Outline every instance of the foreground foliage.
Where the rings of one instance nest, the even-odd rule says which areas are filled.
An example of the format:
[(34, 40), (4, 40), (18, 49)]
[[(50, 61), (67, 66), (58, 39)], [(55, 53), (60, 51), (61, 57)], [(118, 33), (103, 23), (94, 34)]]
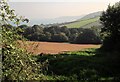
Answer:
[[(82, 82), (97, 81), (107, 80), (112, 81), (120, 81), (120, 66), (119, 64), (120, 62), (118, 54), (120, 53), (116, 53), (100, 52), (96, 49), (88, 49), (86, 50), (85, 50), (77, 52), (70, 52), (63, 54), (51, 55), (35, 56), (35, 57), (37, 60), (37, 62), (41, 62), (47, 59), (48, 59), (49, 64), (47, 72), (43, 73), (45, 74), (54, 77), (54, 80), (57, 80), (58, 78), (55, 77), (59, 76), (59, 81), (60, 80), (64, 79), (65, 80), (74, 80), (79, 81), (81, 80)], [(110, 55), (113, 55), (111, 58)]]
[(3, 71), (2, 78), (4, 80), (24, 80), (37, 79), (42, 75), (38, 73), (40, 73), (40, 64), (38, 64), (30, 57), (30, 53), (29, 55), (25, 50), (22, 49), (18, 49), (16, 42), (16, 39), (18, 39), (19, 35), (17, 35), (15, 31), (11, 29), (3, 27), (2, 34), (3, 37), (2, 42), (2, 66), (3, 64), (2, 71)]
[(19, 28), (17, 27), (13, 27), (7, 23), (10, 23), (7, 21), (10, 21), (14, 23), (18, 26), (18, 25), (21, 21), (25, 21), (27, 19), (23, 19), (20, 17), (15, 15), (14, 10), (11, 10), (8, 5), (6, 1), (2, 0), (0, 2), (0, 13), (1, 11), (0, 16), (1, 20), (5, 22), (8, 25), (4, 25), (0, 26), (0, 29), (3, 31), (1, 32), (2, 38), (2, 45), (1, 43), (2, 49), (2, 54), (0, 56), (2, 55), (2, 78), (3, 82), (5, 80), (38, 80), (36, 79), (42, 80), (44, 76), (43, 75), (41, 72), (41, 65), (40, 63), (36, 63), (30, 56), (32, 54), (29, 54), (23, 49), (18, 48), (17, 41), (19, 39), (23, 40), (22, 36), (17, 33), (21, 32), (23, 31)]

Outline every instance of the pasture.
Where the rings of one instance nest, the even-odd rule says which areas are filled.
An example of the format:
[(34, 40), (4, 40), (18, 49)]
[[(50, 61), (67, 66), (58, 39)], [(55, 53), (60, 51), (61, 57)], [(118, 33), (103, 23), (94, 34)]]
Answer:
[(76, 22), (64, 25), (67, 26), (69, 28), (77, 28), (85, 26), (95, 22), (99, 20), (99, 17), (95, 17), (97, 18), (93, 18), (84, 20), (80, 20)]

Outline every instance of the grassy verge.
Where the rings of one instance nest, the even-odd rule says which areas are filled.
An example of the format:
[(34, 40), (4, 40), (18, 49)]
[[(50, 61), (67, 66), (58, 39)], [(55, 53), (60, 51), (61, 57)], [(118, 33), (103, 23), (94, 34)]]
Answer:
[(47, 60), (47, 68), (44, 68), (45, 73), (44, 74), (48, 77), (54, 80), (82, 80), (87, 81), (96, 80), (120, 80), (120, 64), (119, 58), (120, 60), (119, 53), (103, 53), (96, 50), (98, 49), (87, 49), (87, 50), (75, 52), (70, 52), (63, 54), (52, 55), (36, 56), (37, 62), (42, 62), (46, 60)]

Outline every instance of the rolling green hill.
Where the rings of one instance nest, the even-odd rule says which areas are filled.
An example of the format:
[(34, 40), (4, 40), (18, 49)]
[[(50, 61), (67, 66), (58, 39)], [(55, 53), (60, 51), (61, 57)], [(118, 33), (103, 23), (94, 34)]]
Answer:
[(100, 17), (100, 16), (102, 12), (103, 11), (99, 11), (97, 12), (91, 13), (86, 15), (83, 17), (79, 19), (79, 21), (81, 20), (92, 19), (90, 18)]
[(72, 22), (65, 23), (63, 24), (69, 28), (81, 28), (79, 27), (85, 28), (89, 28), (93, 26), (101, 26), (99, 19), (101, 14), (101, 10), (100, 12), (91, 13), (87, 15), (82, 18)]
[(65, 24), (65, 26), (67, 26), (69, 28), (77, 28), (82, 27), (87, 25), (98, 21), (99, 19), (99, 17), (95, 17), (95, 18), (88, 19), (79, 21), (74, 22), (69, 24)]

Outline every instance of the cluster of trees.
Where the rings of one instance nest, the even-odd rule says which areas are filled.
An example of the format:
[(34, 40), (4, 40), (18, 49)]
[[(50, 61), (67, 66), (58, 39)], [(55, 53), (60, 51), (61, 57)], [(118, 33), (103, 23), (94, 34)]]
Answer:
[(101, 43), (101, 41), (99, 33), (100, 29), (96, 27), (89, 28), (83, 29), (85, 28), (68, 28), (65, 26), (61, 26), (61, 27), (56, 25), (48, 27), (42, 27), (39, 25), (35, 25), (31, 27), (28, 27), (24, 25), (20, 26), (18, 26), (24, 29), (24, 34), (23, 32), (24, 37), (28, 39), (28, 40), (35, 41), (44, 41), (59, 42), (63, 42), (78, 43), (83, 43), (90, 44), (88, 43), (97, 44)]
[(103, 12), (102, 16), (100, 18), (101, 22), (103, 25), (104, 26), (101, 30), (102, 37), (104, 38), (102, 48), (101, 46), (101, 50), (107, 51), (111, 52), (109, 51), (119, 51), (120, 49), (120, 2), (116, 3), (115, 5), (111, 6), (109, 5), (107, 10)]

